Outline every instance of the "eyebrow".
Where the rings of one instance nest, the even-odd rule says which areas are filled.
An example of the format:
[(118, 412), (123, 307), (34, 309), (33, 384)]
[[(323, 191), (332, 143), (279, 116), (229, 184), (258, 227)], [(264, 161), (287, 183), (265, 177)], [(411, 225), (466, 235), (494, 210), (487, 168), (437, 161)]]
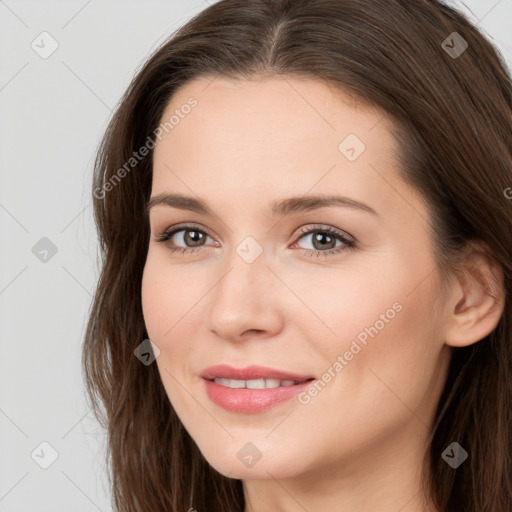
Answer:
[[(283, 217), (301, 212), (305, 212), (324, 207), (337, 206), (358, 209), (365, 211), (377, 216), (379, 215), (374, 209), (364, 203), (343, 196), (333, 195), (303, 195), (276, 201), (272, 204), (271, 212), (274, 217)], [(208, 216), (216, 216), (204, 201), (190, 196), (172, 193), (160, 194), (150, 199), (146, 206), (146, 215), (154, 206), (166, 206), (191, 211)]]

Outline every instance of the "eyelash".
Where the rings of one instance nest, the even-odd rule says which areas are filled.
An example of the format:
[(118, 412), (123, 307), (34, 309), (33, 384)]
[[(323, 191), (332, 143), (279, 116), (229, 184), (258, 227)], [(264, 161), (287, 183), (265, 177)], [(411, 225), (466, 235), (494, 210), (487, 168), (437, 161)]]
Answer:
[[(347, 237), (341, 232), (334, 228), (327, 226), (317, 226), (313, 228), (303, 228), (297, 236), (297, 242), (307, 234), (318, 232), (327, 234), (344, 243), (346, 247), (342, 247), (335, 249), (331, 249), (323, 251), (306, 249), (302, 249), (305, 255), (312, 258), (314, 253), (318, 257), (321, 255), (325, 257), (341, 253), (342, 251), (355, 249), (355, 241)], [(163, 243), (167, 242), (177, 233), (181, 231), (195, 231), (212, 238), (207, 232), (193, 225), (181, 225), (169, 229), (156, 236), (154, 240), (156, 242)], [(190, 254), (200, 252), (205, 246), (193, 248), (174, 246), (169, 246), (170, 252), (188, 253)]]

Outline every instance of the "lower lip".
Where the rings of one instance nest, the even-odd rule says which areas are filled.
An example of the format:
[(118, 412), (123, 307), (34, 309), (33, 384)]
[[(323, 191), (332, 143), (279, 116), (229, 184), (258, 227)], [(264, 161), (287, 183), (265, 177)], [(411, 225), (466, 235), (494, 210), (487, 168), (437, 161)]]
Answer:
[(209, 380), (204, 380), (208, 397), (217, 405), (229, 411), (241, 413), (257, 413), (269, 409), (275, 405), (291, 398), (303, 391), (313, 382), (312, 380), (290, 386), (282, 386), (274, 388), (256, 389), (250, 389), (244, 388), (234, 389), (226, 387)]

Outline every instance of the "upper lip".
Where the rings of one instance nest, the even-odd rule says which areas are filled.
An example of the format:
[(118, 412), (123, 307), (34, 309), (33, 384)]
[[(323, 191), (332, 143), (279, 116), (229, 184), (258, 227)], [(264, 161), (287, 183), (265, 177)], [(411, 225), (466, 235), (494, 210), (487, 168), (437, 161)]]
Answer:
[(268, 367), (253, 365), (243, 368), (235, 368), (225, 364), (212, 366), (207, 368), (201, 373), (201, 377), (208, 380), (212, 380), (215, 378), (223, 378), (237, 380), (272, 379), (300, 381), (305, 381), (314, 378), (312, 375), (302, 375)]

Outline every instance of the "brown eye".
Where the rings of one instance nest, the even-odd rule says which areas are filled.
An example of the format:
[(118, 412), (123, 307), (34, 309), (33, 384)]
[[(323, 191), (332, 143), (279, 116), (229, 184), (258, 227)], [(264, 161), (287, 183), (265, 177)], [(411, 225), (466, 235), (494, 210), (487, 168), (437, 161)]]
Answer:
[(194, 226), (179, 226), (167, 230), (155, 238), (155, 242), (162, 242), (166, 243), (171, 251), (187, 252), (196, 249), (201, 249), (205, 244), (207, 238), (211, 238), (206, 232)]
[(335, 237), (325, 233), (321, 231), (317, 231), (312, 234), (312, 241), (314, 248), (321, 250), (324, 249), (331, 249), (335, 248), (337, 240)]
[(307, 255), (325, 256), (339, 253), (347, 249), (352, 249), (355, 245), (355, 241), (337, 229), (330, 227), (318, 227), (303, 230), (294, 246), (299, 244), (302, 240), (308, 240), (311, 246), (312, 247), (301, 247), (307, 251)]
[(206, 237), (204, 233), (196, 229), (192, 230), (186, 229), (175, 232), (178, 233), (182, 231), (186, 234), (183, 236), (183, 240), (187, 246), (194, 247), (201, 245), (204, 241)]

